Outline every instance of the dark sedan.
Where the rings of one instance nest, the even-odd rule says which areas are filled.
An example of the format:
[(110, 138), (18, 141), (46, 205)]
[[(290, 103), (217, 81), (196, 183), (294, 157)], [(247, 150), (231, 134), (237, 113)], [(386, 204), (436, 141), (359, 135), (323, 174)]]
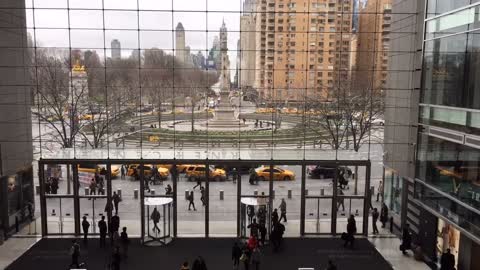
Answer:
[[(307, 172), (310, 178), (323, 179), (327, 178), (328, 179), (333, 179), (335, 175), (335, 166), (328, 166), (315, 165), (311, 166), (307, 166)], [(339, 174), (344, 171), (346, 177), (344, 178), (349, 178), (353, 176), (353, 174), (350, 168), (344, 166), (340, 166), (339, 168), (338, 166), (339, 172)]]

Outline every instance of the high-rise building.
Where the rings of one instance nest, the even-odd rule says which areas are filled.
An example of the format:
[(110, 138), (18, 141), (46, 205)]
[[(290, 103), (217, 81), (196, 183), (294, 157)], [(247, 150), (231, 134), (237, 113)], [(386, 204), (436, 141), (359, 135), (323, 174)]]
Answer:
[(25, 7), (25, 1), (5, 0), (1, 5), (9, 8), (8, 12), (2, 12), (2, 20), (0, 20), (0, 63), (2, 70), (0, 74), (0, 92), (2, 103), (0, 107), (0, 203), (0, 226), (1, 238), (8, 236), (25, 221), (31, 221), (28, 213), (35, 210), (34, 201), (34, 186), (32, 164), (33, 157), (32, 134), (32, 113), (31, 109), (32, 101), (30, 76), (28, 70), (31, 66), (31, 62), (33, 55), (28, 53)]
[(255, 16), (254, 12), (255, 4), (252, 0), (246, 0), (244, 3), (244, 9), (242, 14), (240, 18), (240, 43), (239, 54), (240, 52), (239, 61), (239, 79), (238, 77), (239, 84), (238, 86), (243, 88), (248, 87), (253, 87), (255, 80), (255, 56), (256, 52), (255, 41)]
[(257, 1), (255, 8), (255, 30), (256, 34), (255, 39), (256, 56), (255, 67), (256, 71), (254, 87), (259, 91), (261, 97), (275, 102), (298, 101), (311, 98), (317, 100), (326, 100), (340, 87), (340, 83), (348, 81), (349, 57), (352, 23), (352, 0), (332, 1), (323, 3), (304, 0), (294, 0), (287, 3), (279, 0), (270, 0), (268, 1)]
[(182, 63), (186, 63), (186, 52), (185, 35), (185, 31), (183, 26), (181, 22), (179, 22), (176, 27), (175, 32), (175, 55), (176, 59)]
[(114, 59), (120, 59), (121, 57), (121, 44), (118, 39), (113, 39), (111, 42), (111, 58)]
[(356, 50), (357, 51), (356, 77), (354, 80), (354, 88), (360, 90), (372, 89), (376, 91), (383, 91), (386, 85), (388, 66), (388, 53), (390, 49), (389, 44), (390, 29), (392, 12), (392, 0), (376, 0), (374, 1), (368, 1), (364, 7), (360, 9), (359, 21), (358, 42)]
[(230, 61), (228, 55), (228, 31), (225, 23), (223, 20), (220, 30), (220, 35), (219, 41), (220, 39), (220, 58), (221, 62), (220, 63), (221, 71), (220, 84), (223, 88), (228, 89), (226, 88), (230, 89), (231, 72), (230, 71)]
[(390, 33), (391, 41), (385, 107), (384, 178), (384, 202), (389, 209), (394, 230), (404, 228), (408, 224), (415, 240), (429, 259), (435, 263), (448, 248), (455, 257), (455, 269), (479, 269), (480, 241), (479, 207), (480, 203), (480, 91), (477, 85), (478, 79), (479, 54), (477, 32), (474, 26), (480, 5), (469, 1), (443, 0), (430, 0), (426, 6), (425, 0), (392, 0), (392, 25), (401, 30)]

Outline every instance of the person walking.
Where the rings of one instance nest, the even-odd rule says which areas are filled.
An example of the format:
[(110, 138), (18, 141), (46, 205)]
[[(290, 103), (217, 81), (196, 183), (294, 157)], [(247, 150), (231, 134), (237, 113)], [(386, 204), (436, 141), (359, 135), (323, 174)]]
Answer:
[(402, 244), (400, 245), (400, 249), (405, 256), (407, 253), (406, 251), (410, 249), (411, 249), (411, 245), (412, 237), (410, 232), (410, 228), (409, 224), (405, 224), (405, 227), (403, 228), (402, 235)]
[(189, 212), (191, 209), (191, 207), (192, 205), (195, 212), (196, 210), (194, 202), (194, 193), (195, 192), (191, 191), (188, 197), (189, 204), (188, 207)]
[[(344, 202), (344, 198), (342, 197), (337, 197), (337, 211), (339, 210), (340, 206), (342, 206), (342, 210), (344, 213), (345, 209)], [(343, 189), (338, 188), (337, 191), (337, 195), (340, 196), (344, 195), (344, 194), (342, 190)]]
[(237, 183), (236, 182), (238, 178), (238, 174), (239, 175), (236, 169), (237, 168), (233, 168), (232, 173), (232, 177), (233, 183)]
[(353, 235), (357, 232), (356, 223), (354, 216), (355, 215), (350, 215), (347, 222), (347, 234), (345, 238), (344, 248), (345, 246), (346, 248), (347, 244), (350, 244), (350, 247), (353, 248), (355, 239)]
[(266, 237), (267, 233), (267, 229), (265, 224), (261, 224), (261, 225), (259, 224), (260, 240), (261, 245), (264, 246), (265, 244)]
[(450, 249), (447, 249), (445, 253), (442, 254), (440, 262), (441, 266), (440, 270), (454, 270), (455, 268), (455, 256), (452, 254)]
[(238, 269), (241, 255), (242, 255), (242, 252), (236, 240), (232, 248), (232, 255), (233, 267), (234, 269)]
[(97, 193), (97, 184), (94, 178), (92, 178), (89, 185), (90, 193), (90, 195), (96, 195)]
[(150, 217), (154, 224), (154, 228), (153, 226), (152, 231), (155, 233), (160, 233), (160, 228), (159, 230), (158, 224), (159, 222), (161, 217), (159, 212), (156, 207), (155, 207)]
[(191, 189), (195, 190), (196, 187), (200, 187), (201, 190), (202, 186), (201, 181), (202, 180), (198, 179), (196, 185)]
[(372, 222), (373, 230), (373, 234), (378, 234), (379, 232), (377, 226), (377, 221), (379, 217), (379, 213), (377, 208), (374, 208), (372, 212)]
[(286, 209), (287, 207), (286, 202), (284, 198), (283, 197), (280, 205), (279, 207), (281, 212), (281, 213), (279, 221), (281, 222), (283, 219), (285, 223), (286, 221), (287, 223), (286, 212), (287, 210)]
[(247, 214), (249, 221), (249, 223), (252, 223), (253, 221), (253, 219), (255, 215), (255, 210), (253, 205), (248, 205), (247, 208)]
[(127, 227), (123, 227), (122, 230), (122, 232), (120, 236), (121, 248), (122, 249), (121, 252), (122, 253), (124, 258), (127, 258), (128, 256), (128, 249), (130, 242), (130, 240), (127, 233)]
[(71, 249), (70, 247), (71, 263), (69, 267), (72, 268), (74, 265), (76, 269), (80, 267), (79, 261), (80, 251), (80, 246), (77, 242), (77, 240), (73, 240), (72, 243), (73, 243)]
[(384, 203), (382, 203), (382, 205), (380, 213), (380, 221), (382, 224), (382, 228), (385, 228), (386, 223), (388, 220), (388, 208), (386, 204)]
[(118, 232), (119, 230), (120, 224), (120, 220), (119, 216), (115, 214), (116, 215), (112, 216), (111, 221), (111, 228), (112, 232)]
[(381, 180), (380, 179), (379, 184), (377, 190), (376, 202), (379, 202), (380, 196), (382, 197), (382, 202), (383, 200), (383, 189), (384, 191), (383, 181)]
[(112, 197), (115, 209), (115, 215), (118, 215), (119, 203), (121, 200), (120, 195), (115, 192), (114, 191)]
[(205, 199), (205, 188), (202, 186), (200, 186), (201, 197), (200, 199), (202, 203), (202, 206), (206, 206)]
[(101, 220), (98, 222), (98, 226), (100, 233), (100, 247), (105, 247), (106, 243), (107, 227), (107, 225), (105, 221), (105, 216), (102, 216)]
[(85, 216), (83, 216), (82, 227), (84, 235), (84, 242), (87, 243), (87, 241), (89, 230), (90, 224), (87, 220), (87, 217)]
[(126, 169), (125, 170), (125, 165), (122, 164), (121, 167), (121, 179), (125, 179)]
[(254, 248), (251, 255), (251, 264), (255, 270), (259, 270), (260, 265), (261, 261), (261, 253), (258, 247), (258, 246)]
[(271, 222), (272, 220), (272, 226), (279, 222), (279, 220), (278, 209), (277, 211), (276, 207), (272, 213)]
[(246, 227), (250, 229), (250, 236), (254, 236), (258, 237), (259, 225), (256, 221), (256, 219), (254, 218), (251, 224), (250, 224)]

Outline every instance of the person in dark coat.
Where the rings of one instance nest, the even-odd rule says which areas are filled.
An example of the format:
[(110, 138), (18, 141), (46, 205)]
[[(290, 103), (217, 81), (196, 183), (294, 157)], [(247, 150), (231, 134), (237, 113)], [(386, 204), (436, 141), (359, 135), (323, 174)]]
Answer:
[(355, 215), (350, 215), (350, 216), (347, 223), (347, 234), (345, 240), (344, 247), (346, 247), (348, 243), (353, 249), (354, 243), (354, 239), (355, 241), (354, 234), (357, 232), (356, 223), (354, 216)]
[(120, 223), (120, 219), (118, 215), (114, 215), (113, 217), (112, 215), (111, 222), (111, 228), (112, 232), (117, 232), (119, 231)]
[(206, 206), (205, 197), (205, 188), (202, 186), (200, 186), (201, 197), (200, 199), (202, 203), (202, 206)]
[(98, 226), (100, 233), (100, 247), (105, 247), (106, 241), (107, 229), (107, 225), (105, 220), (105, 216), (102, 216), (101, 220), (98, 222)]
[(114, 204), (115, 210), (115, 215), (118, 215), (119, 201), (120, 203), (121, 199), (119, 195), (115, 192), (113, 192), (112, 199)]
[(247, 226), (250, 230), (250, 236), (256, 236), (258, 239), (259, 225), (258, 223), (257, 223), (255, 218), (254, 218), (252, 223)]
[(74, 266), (77, 268), (79, 268), (80, 267), (79, 262), (80, 250), (80, 246), (77, 242), (76, 240), (71, 241), (73, 242), (72, 246), (70, 250), (70, 252), (72, 260), (70, 265), (70, 269), (73, 265)]
[(447, 249), (445, 253), (442, 254), (440, 262), (441, 263), (441, 267), (440, 270), (454, 270), (455, 268), (455, 256), (452, 254), (450, 249)]
[(279, 218), (278, 211), (279, 210), (275, 209), (274, 210), (272, 213), (272, 226), (275, 225), (278, 221), (279, 223)]
[(411, 249), (411, 243), (412, 239), (410, 231), (410, 227), (409, 224), (406, 224), (402, 232), (402, 243), (400, 249), (405, 256), (407, 253), (406, 251), (410, 249)]
[(379, 232), (377, 226), (377, 221), (379, 217), (379, 213), (377, 208), (374, 208), (372, 212), (372, 220), (373, 234), (378, 234)]
[(127, 233), (127, 227), (123, 227), (122, 229), (122, 233), (121, 233), (120, 237), (122, 252), (123, 255), (126, 259), (128, 256), (128, 249), (130, 242), (130, 240)]
[(195, 212), (196, 210), (194, 202), (194, 195), (193, 191), (191, 191), (188, 197), (189, 204), (188, 208), (189, 212), (191, 209), (191, 207), (192, 205)]
[(155, 207), (152, 213), (150, 219), (151, 217), (152, 222), (154, 223), (154, 227), (152, 228), (153, 232), (160, 233), (160, 228), (159, 230), (158, 224), (160, 221), (161, 216), (159, 212), (156, 207)]
[(169, 183), (165, 189), (166, 195), (173, 195), (173, 190), (170, 184)]
[(87, 217), (85, 216), (83, 216), (82, 227), (84, 235), (84, 241), (86, 244), (87, 240), (89, 231), (90, 224), (87, 220)]
[(232, 259), (234, 268), (238, 268), (239, 266), (239, 260), (242, 254), (242, 252), (237, 242), (234, 242), (234, 244), (232, 248)]
[(385, 228), (385, 224), (387, 223), (388, 219), (388, 208), (386, 204), (384, 203), (382, 203), (382, 205), (380, 213), (380, 221), (382, 224), (382, 228)]
[(255, 210), (253, 205), (248, 205), (247, 208), (247, 215), (249, 219), (249, 223), (252, 223), (253, 221), (253, 219), (255, 215)]

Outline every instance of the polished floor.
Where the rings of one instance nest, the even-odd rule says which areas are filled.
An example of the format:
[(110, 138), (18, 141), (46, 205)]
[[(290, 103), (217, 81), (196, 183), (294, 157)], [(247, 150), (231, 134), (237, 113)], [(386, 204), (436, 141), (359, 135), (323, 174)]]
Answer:
[[(269, 245), (262, 249), (261, 264), (267, 269), (297, 269), (303, 267), (322, 269), (326, 267), (328, 259), (333, 260), (339, 269), (376, 269), (380, 270), (394, 269), (388, 263), (367, 239), (357, 239), (354, 249), (344, 248), (342, 240), (329, 238), (301, 239), (286, 238), (282, 251), (274, 253)], [(177, 239), (167, 247), (147, 247), (140, 245), (139, 240), (134, 240), (130, 247), (128, 260), (122, 262), (122, 269), (146, 269), (154, 267), (164, 269), (178, 269), (183, 261), (187, 260), (191, 263), (198, 256), (202, 256), (205, 260), (209, 270), (231, 269), (232, 265), (231, 258), (231, 249), (234, 239), (220, 238), (205, 239), (189, 238)], [(6, 269), (10, 270), (47, 268), (51, 270), (66, 269), (70, 263), (69, 251), (71, 244), (71, 239), (42, 239), (33, 246)], [(110, 258), (110, 248), (99, 248), (98, 239), (91, 239), (86, 246), (82, 243), (80, 260), (86, 263), (88, 269), (104, 269)]]

